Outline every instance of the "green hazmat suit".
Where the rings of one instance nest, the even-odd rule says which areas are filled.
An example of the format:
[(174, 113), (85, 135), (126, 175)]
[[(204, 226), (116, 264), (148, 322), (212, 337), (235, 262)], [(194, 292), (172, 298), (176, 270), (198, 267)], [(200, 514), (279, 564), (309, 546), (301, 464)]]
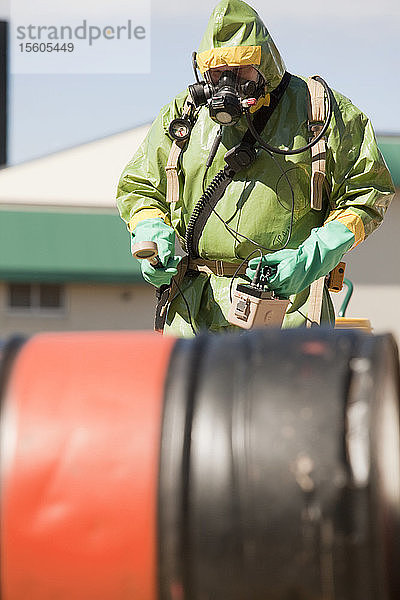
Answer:
[[(216, 207), (217, 212), (231, 227), (272, 251), (279, 251), (290, 237), (286, 248), (296, 249), (309, 237), (312, 229), (336, 219), (354, 233), (356, 246), (380, 225), (394, 192), (393, 183), (377, 144), (370, 120), (342, 94), (333, 90), (333, 114), (327, 133), (326, 170), (326, 185), (323, 194), (323, 211), (311, 209), (310, 196), (311, 151), (289, 156), (276, 155), (272, 158), (259, 148), (254, 164), (236, 175)], [(122, 173), (118, 187), (117, 202), (121, 217), (133, 232), (136, 223), (143, 219), (159, 217), (172, 226), (179, 240), (183, 242), (189, 218), (201, 194), (206, 161), (219, 127), (210, 117), (207, 106), (201, 108), (187, 144), (181, 156), (179, 173), (179, 200), (172, 206), (166, 202), (166, 165), (172, 142), (168, 129), (172, 120), (180, 116), (188, 93), (187, 88), (162, 108), (143, 142)], [(261, 47), (260, 61), (256, 66), (266, 80), (266, 93), (275, 89), (285, 73), (285, 65), (267, 29), (256, 12), (241, 0), (222, 0), (213, 11), (197, 55), (205, 65), (217, 66), (232, 57), (231, 65), (248, 64), (248, 53)], [(169, 306), (165, 332), (180, 336), (193, 336), (187, 305), (194, 328), (215, 331), (234, 328), (226, 320), (230, 302), (231, 278), (199, 273), (194, 276), (185, 276), (181, 286), (185, 299), (178, 293)], [(288, 87), (262, 133), (262, 137), (271, 145), (281, 148), (300, 148), (309, 142), (306, 78), (292, 75)], [(215, 214), (211, 214), (199, 242), (200, 258), (239, 263), (255, 249), (252, 242), (232, 237)], [(236, 125), (223, 128), (222, 141), (207, 175), (206, 184), (225, 166), (224, 155), (231, 148), (239, 143), (247, 129), (246, 119), (243, 115)], [(308, 287), (291, 298), (283, 324), (285, 328), (306, 325)], [(322, 322), (333, 325), (334, 313), (329, 294), (325, 289), (322, 310)], [(281, 170), (286, 172), (294, 192), (294, 217), (291, 233), (292, 192)]]

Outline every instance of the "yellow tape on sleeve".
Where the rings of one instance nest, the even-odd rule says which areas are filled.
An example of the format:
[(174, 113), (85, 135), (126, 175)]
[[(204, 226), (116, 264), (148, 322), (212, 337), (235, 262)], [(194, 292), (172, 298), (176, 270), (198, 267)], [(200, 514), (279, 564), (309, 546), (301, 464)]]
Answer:
[(338, 209), (331, 212), (326, 222), (327, 223), (334, 220), (341, 222), (344, 225), (353, 233), (355, 237), (355, 241), (351, 249), (355, 248), (355, 247), (365, 239), (365, 231), (363, 222), (360, 216), (358, 215), (349, 208), (347, 209)]
[(138, 223), (144, 220), (152, 218), (160, 218), (167, 222), (166, 216), (161, 210), (152, 208), (142, 208), (136, 213), (134, 215), (130, 220), (128, 224), (128, 228), (130, 232), (133, 232)]

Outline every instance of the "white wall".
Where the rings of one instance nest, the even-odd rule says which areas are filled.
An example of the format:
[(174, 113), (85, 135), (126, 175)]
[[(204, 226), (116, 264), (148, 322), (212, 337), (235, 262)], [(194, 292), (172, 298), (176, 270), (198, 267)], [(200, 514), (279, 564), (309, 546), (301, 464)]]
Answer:
[(0, 282), (0, 339), (16, 333), (29, 334), (41, 331), (82, 330), (152, 329), (155, 298), (154, 289), (147, 285), (127, 285), (69, 284), (65, 287), (65, 308), (61, 313), (31, 314), (7, 310), (7, 284)]

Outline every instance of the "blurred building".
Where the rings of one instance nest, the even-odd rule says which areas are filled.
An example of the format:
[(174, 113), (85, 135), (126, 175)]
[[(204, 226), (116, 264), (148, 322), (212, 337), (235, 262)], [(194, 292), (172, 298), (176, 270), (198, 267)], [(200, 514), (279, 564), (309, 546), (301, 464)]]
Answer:
[[(138, 263), (130, 257), (129, 236), (117, 212), (115, 201), (116, 186), (122, 169), (134, 153), (148, 130), (148, 125), (26, 163), (0, 170), (0, 338), (18, 332), (27, 334), (42, 330), (151, 329), (154, 309), (154, 288), (143, 283)], [(356, 286), (346, 317), (369, 317), (376, 332), (394, 331), (400, 341), (400, 321), (397, 310), (400, 305), (400, 282), (398, 228), (400, 224), (400, 195), (398, 191), (383, 225), (364, 243), (348, 254), (346, 275)], [(379, 143), (397, 185), (400, 189), (400, 136), (380, 136)], [(342, 293), (333, 296), (338, 308), (344, 298)]]
[(148, 125), (32, 161), (0, 170), (0, 338), (17, 332), (28, 334), (43, 330), (143, 329), (152, 327), (154, 299), (154, 289), (143, 282), (138, 263), (130, 255), (129, 236), (116, 208), (115, 195), (120, 173), (146, 134)]

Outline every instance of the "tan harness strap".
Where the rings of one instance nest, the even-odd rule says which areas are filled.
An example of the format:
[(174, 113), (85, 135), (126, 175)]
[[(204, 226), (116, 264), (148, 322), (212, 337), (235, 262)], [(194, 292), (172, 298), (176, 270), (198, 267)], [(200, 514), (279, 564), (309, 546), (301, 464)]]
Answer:
[(321, 319), (321, 314), (323, 298), (323, 294), (325, 281), (325, 276), (318, 279), (312, 283), (310, 287), (309, 302), (308, 301), (307, 327), (311, 327), (315, 324), (320, 325)]
[[(323, 191), (326, 174), (326, 142), (324, 136), (320, 141), (311, 148), (311, 209), (322, 211), (323, 206)], [(324, 87), (317, 81), (310, 77), (307, 82), (309, 92), (308, 111), (308, 116), (310, 136), (310, 140), (315, 139), (322, 129), (326, 118), (325, 101), (325, 94)], [(314, 323), (320, 325), (325, 281), (325, 277), (321, 277), (311, 284), (308, 305), (308, 314), (307, 327), (311, 327)]]
[(165, 167), (167, 179), (167, 190), (166, 201), (171, 204), (176, 203), (179, 196), (179, 181), (177, 173), (177, 166), (180, 154), (182, 150), (183, 144), (182, 142), (177, 142), (175, 139), (172, 144), (170, 152), (168, 157), (168, 161), (166, 167)]
[[(166, 167), (165, 167), (167, 179), (167, 190), (166, 201), (172, 205), (173, 205), (179, 200), (179, 181), (177, 172), (177, 168), (179, 157), (186, 142), (186, 140), (181, 142), (174, 140), (171, 147)], [(187, 116), (190, 110), (190, 96), (188, 96), (184, 104), (182, 115), (182, 117)]]
[[(311, 160), (311, 208), (318, 210), (322, 210), (323, 205), (322, 200), (326, 169), (326, 143), (324, 137), (320, 141), (311, 148), (312, 159)], [(310, 77), (307, 82), (309, 91), (308, 114), (309, 128), (311, 136), (310, 141), (316, 137), (322, 129), (326, 116), (324, 90), (323, 85)]]

